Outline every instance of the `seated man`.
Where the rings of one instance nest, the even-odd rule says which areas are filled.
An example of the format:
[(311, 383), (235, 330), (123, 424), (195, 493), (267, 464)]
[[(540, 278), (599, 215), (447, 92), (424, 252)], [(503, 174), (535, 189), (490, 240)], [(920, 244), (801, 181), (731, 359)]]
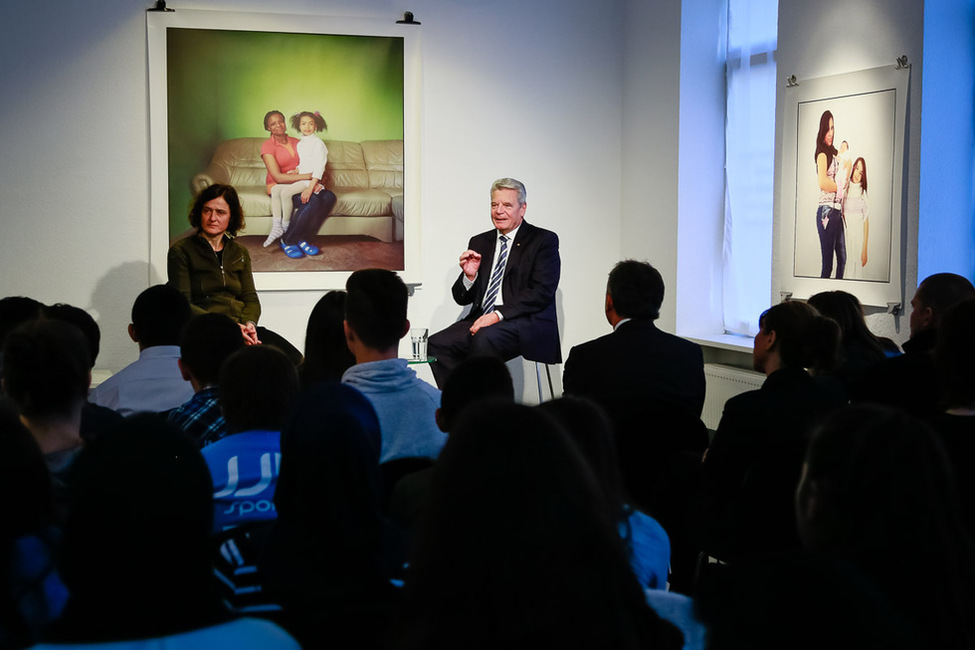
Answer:
[(221, 411), (217, 389), (217, 385), (222, 364), (233, 353), (245, 345), (238, 325), (228, 317), (221, 314), (207, 313), (190, 319), (182, 333), (178, 365), (184, 378), (192, 384), (195, 393), (187, 402), (169, 412), (168, 419), (188, 434), (201, 447), (214, 443), (226, 435), (226, 423)]
[(882, 360), (864, 372), (859, 381), (851, 387), (851, 401), (855, 403), (874, 403), (901, 408), (918, 417), (928, 417), (936, 414), (939, 395), (939, 385), (933, 354), (938, 328), (942, 315), (955, 304), (975, 296), (975, 288), (968, 279), (953, 273), (938, 273), (928, 277), (920, 283), (911, 301), (910, 338), (903, 346), (904, 354)]
[(429, 354), (438, 360), (430, 366), (439, 387), (443, 387), (447, 377), (459, 361), (468, 356), (491, 355), (507, 360), (522, 355), (527, 359), (548, 363), (560, 363), (561, 357), (555, 301), (560, 275), (559, 241), (556, 233), (533, 226), (523, 220), (527, 207), (525, 186), (515, 179), (503, 178), (494, 182), (491, 189), (491, 218), (495, 228), (471, 238), (468, 248), (460, 257), (461, 273), (451, 290), (457, 304), (472, 306), (466, 317), (430, 337), (428, 347)]
[(678, 451), (702, 452), (708, 443), (706, 429), (700, 419), (706, 392), (702, 351), (698, 345), (657, 329), (655, 325), (664, 296), (664, 284), (660, 273), (648, 263), (626, 260), (617, 264), (609, 275), (604, 307), (607, 320), (614, 329), (611, 333), (572, 348), (565, 364), (563, 382), (564, 394), (589, 398), (601, 406), (613, 422), (624, 480), (631, 497), (647, 508), (648, 492), (672, 454)]
[(406, 359), (397, 358), (399, 340), (409, 331), (410, 324), (407, 318), (408, 288), (394, 272), (380, 269), (367, 269), (354, 272), (347, 281), (346, 317), (344, 325), (348, 345), (357, 362), (343, 374), (342, 381), (363, 393), (373, 405), (380, 422), (381, 436), (380, 464), (399, 458), (416, 457), (436, 458), (445, 442), (445, 435), (437, 427), (434, 415), (440, 403), (440, 391), (418, 378), (413, 370), (408, 368)]
[(190, 306), (185, 297), (169, 285), (156, 285), (140, 293), (133, 304), (128, 332), (129, 337), (140, 347), (139, 359), (108, 378), (90, 392), (88, 401), (115, 410), (125, 416), (141, 411), (164, 412), (183, 404), (193, 396), (193, 387), (182, 375), (178, 366), (180, 333), (190, 316)]

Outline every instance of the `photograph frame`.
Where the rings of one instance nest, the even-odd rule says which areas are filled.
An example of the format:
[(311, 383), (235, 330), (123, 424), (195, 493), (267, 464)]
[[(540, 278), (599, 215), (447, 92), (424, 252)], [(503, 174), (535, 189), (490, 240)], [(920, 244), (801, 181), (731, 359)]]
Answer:
[[(886, 308), (903, 302), (903, 280), (906, 257), (904, 248), (906, 220), (904, 192), (907, 169), (905, 163), (907, 97), (909, 82), (909, 66), (897, 69), (894, 65), (801, 81), (794, 85), (788, 84), (784, 91), (783, 149), (779, 183), (778, 240), (780, 262), (777, 267), (779, 292), (794, 299), (805, 299), (821, 291), (841, 290), (855, 294), (863, 305)], [(816, 226), (818, 190), (816, 185), (815, 144), (820, 118), (824, 108), (831, 111), (834, 106), (848, 114), (862, 106), (880, 114), (861, 116), (862, 131), (853, 131), (861, 140), (850, 144), (852, 155), (860, 155), (855, 148), (867, 140), (874, 163), (870, 168), (870, 195), (871, 235), (870, 263), (882, 265), (871, 267), (871, 274), (863, 279), (820, 277), (823, 244), (819, 239)], [(834, 147), (848, 137), (837, 118)]]
[[(159, 277), (167, 278), (166, 259), (171, 240), (169, 119), (168, 30), (217, 30), (223, 32), (257, 32), (283, 35), (360, 36), (402, 38), (403, 58), (402, 133), (403, 143), (403, 269), (395, 269), (408, 284), (419, 285), (421, 276), (420, 261), (420, 96), (421, 64), (419, 31), (415, 25), (369, 19), (342, 18), (321, 15), (282, 14), (178, 9), (174, 11), (147, 11), (150, 198), (149, 258), (152, 271)], [(347, 278), (355, 269), (342, 270), (253, 272), (255, 284), (259, 291), (327, 290), (344, 288)], [(188, 182), (187, 178), (173, 182)]]

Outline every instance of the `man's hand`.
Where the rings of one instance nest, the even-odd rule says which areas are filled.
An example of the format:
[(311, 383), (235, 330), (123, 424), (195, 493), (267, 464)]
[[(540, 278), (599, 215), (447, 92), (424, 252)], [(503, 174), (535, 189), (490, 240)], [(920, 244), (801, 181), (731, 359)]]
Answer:
[(479, 329), (493, 325), (500, 322), (500, 316), (495, 312), (490, 312), (492, 313), (485, 314), (476, 319), (470, 328), (471, 335), (476, 334)]
[(477, 275), (482, 255), (473, 250), (467, 250), (460, 256), (459, 260), (460, 266), (468, 280), (473, 282)]
[(248, 323), (241, 323), (239, 324), (244, 341), (246, 345), (258, 345), (262, 343), (258, 338), (255, 324), (250, 322)]

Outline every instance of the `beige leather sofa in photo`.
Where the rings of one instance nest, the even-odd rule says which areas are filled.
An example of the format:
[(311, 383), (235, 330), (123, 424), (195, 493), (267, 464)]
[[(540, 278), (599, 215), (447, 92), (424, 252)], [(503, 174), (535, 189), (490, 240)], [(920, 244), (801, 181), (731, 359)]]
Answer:
[[(321, 227), (320, 235), (366, 235), (388, 242), (403, 241), (403, 199), (404, 157), (403, 140), (374, 140), (361, 142), (324, 140), (329, 152), (324, 182), (325, 186), (336, 194), (337, 202), (332, 214)], [(244, 212), (246, 228), (239, 235), (267, 235), (271, 228), (270, 198), (266, 190), (266, 169), (260, 154), (261, 145), (267, 138), (248, 137), (225, 140), (218, 145), (207, 168), (192, 178), (191, 189), (194, 194), (214, 183), (229, 184), (237, 190)]]

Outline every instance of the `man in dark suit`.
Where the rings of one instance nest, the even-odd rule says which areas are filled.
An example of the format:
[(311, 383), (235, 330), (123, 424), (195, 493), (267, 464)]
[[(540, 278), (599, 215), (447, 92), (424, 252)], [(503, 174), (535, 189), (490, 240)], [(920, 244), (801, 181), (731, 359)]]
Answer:
[(660, 273), (648, 263), (626, 260), (617, 264), (609, 275), (604, 307), (607, 320), (614, 329), (612, 333), (573, 347), (566, 361), (563, 376), (565, 394), (589, 398), (601, 406), (613, 421), (625, 486), (631, 498), (647, 509), (656, 480), (672, 454), (679, 451), (703, 452), (707, 445), (707, 431), (700, 419), (705, 395), (705, 382), (702, 351), (698, 345), (657, 329), (655, 324), (664, 295), (664, 284)]
[(940, 388), (933, 353), (941, 316), (953, 305), (975, 296), (975, 288), (967, 278), (953, 273), (937, 273), (926, 278), (921, 282), (910, 302), (912, 309), (909, 320), (910, 338), (903, 344), (904, 354), (882, 360), (866, 371), (851, 389), (851, 401), (855, 403), (876, 403), (903, 409), (918, 417), (929, 417), (938, 411)]
[(560, 275), (560, 261), (557, 235), (523, 221), (527, 206), (525, 185), (515, 179), (503, 178), (493, 182), (491, 189), (491, 218), (495, 228), (471, 238), (468, 248), (460, 257), (461, 273), (451, 290), (457, 304), (472, 306), (469, 312), (463, 319), (429, 337), (428, 353), (437, 359), (431, 366), (437, 384), (442, 387), (454, 366), (468, 356), (492, 355), (507, 360), (522, 354), (526, 359), (549, 363), (560, 363), (561, 357), (555, 302), (555, 295)]

